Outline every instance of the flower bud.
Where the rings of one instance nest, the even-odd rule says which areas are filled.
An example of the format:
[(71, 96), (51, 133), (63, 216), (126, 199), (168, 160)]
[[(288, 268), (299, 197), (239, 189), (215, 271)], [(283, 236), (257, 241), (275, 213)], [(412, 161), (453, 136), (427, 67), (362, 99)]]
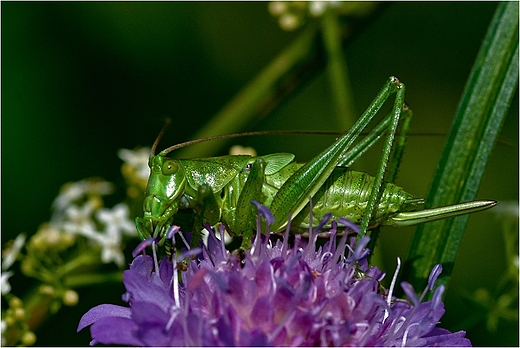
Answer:
[(21, 308), (16, 308), (13, 313), (14, 313), (14, 318), (18, 321), (23, 321), (25, 318), (25, 309), (20, 307)]
[(9, 302), (9, 307), (12, 308), (22, 308), (23, 306), (23, 301), (17, 297), (13, 297)]
[(76, 291), (69, 289), (70, 290), (66, 290), (63, 295), (63, 303), (68, 306), (74, 306), (78, 303), (79, 297), (78, 293)]
[(34, 344), (36, 340), (36, 335), (31, 331), (27, 331), (22, 335), (21, 340), (22, 344), (25, 346), (30, 346)]

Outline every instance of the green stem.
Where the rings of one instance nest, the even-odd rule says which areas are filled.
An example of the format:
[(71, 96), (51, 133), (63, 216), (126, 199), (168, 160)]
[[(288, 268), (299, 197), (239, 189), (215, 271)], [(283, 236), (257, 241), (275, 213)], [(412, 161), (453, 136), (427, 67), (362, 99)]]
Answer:
[[(316, 35), (316, 30), (315, 26), (308, 26), (289, 47), (288, 47), (278, 56), (255, 78), (244, 88), (214, 117), (198, 132), (194, 135), (194, 139), (204, 138), (213, 135), (231, 133), (236, 132), (244, 128), (257, 113), (265, 107), (265, 103), (273, 99), (278, 91), (277, 87), (282, 81), (289, 74), (301, 64), (306, 61), (314, 50)], [(177, 156), (183, 158), (189, 158), (211, 153), (215, 148), (215, 142), (207, 142), (194, 146), (187, 147), (179, 151)]]
[[(191, 139), (199, 139), (214, 135), (218, 135), (240, 131), (246, 128), (253, 120), (267, 114), (306, 80), (320, 71), (324, 66), (324, 60), (322, 48), (317, 39), (317, 29), (315, 25), (309, 23), (290, 45), (286, 48), (263, 70), (245, 87), (216, 115), (199, 131)], [(347, 32), (344, 27), (340, 40), (343, 44), (359, 33), (386, 8), (387, 4), (380, 4), (376, 6), (368, 6), (360, 18), (351, 18)], [(180, 149), (175, 156), (179, 158), (191, 158), (215, 154), (223, 142), (208, 142)], [(348, 99), (344, 99), (344, 103), (352, 104)], [(348, 98), (349, 93), (339, 97)]]
[[(62, 300), (50, 294), (42, 293), (39, 285), (33, 288), (24, 296), (23, 301), (25, 305), (25, 309), (28, 314), (29, 319), (28, 324), (30, 330), (35, 331), (51, 314), (52, 316), (59, 306), (55, 307), (57, 301), (61, 301)], [(63, 281), (63, 286), (68, 289), (75, 289), (86, 286), (92, 286), (97, 284), (118, 283), (122, 283), (122, 272), (120, 271), (109, 273), (99, 273), (83, 274), (66, 277)], [(55, 308), (55, 310), (50, 309)]]
[(342, 37), (341, 28), (338, 16), (335, 12), (329, 9), (322, 15), (322, 32), (324, 45), (327, 57), (327, 68), (331, 89), (332, 96), (336, 107), (336, 122), (339, 129), (346, 130), (350, 128), (356, 121), (356, 117), (347, 64), (342, 45)]
[(92, 248), (90, 251), (84, 252), (62, 266), (56, 269), (56, 273), (60, 278), (72, 273), (86, 266), (95, 265), (100, 263), (101, 254), (98, 252), (93, 253)]
[(122, 271), (117, 271), (109, 273), (99, 273), (83, 274), (71, 276), (66, 277), (64, 281), (64, 286), (68, 288), (76, 288), (95, 285), (99, 284), (114, 283), (121, 283), (123, 279), (122, 276)]

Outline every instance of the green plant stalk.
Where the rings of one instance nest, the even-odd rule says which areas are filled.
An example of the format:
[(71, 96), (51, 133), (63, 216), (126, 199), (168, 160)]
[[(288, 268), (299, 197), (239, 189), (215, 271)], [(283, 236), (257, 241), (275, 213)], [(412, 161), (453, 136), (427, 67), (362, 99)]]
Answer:
[[(123, 274), (119, 271), (100, 274), (98, 270), (100, 254), (87, 250), (83, 252), (75, 258), (54, 270), (54, 273), (44, 268), (40, 269), (36, 274), (25, 274), (29, 277), (33, 277), (41, 281), (25, 293), (23, 297), (24, 308), (27, 314), (28, 319), (27, 323), (29, 330), (34, 331), (46, 320), (57, 312), (63, 304), (61, 298), (63, 289), (77, 289), (82, 287), (110, 283), (121, 283)], [(52, 294), (41, 291), (41, 285), (46, 285), (55, 291)], [(90, 268), (94, 267), (93, 273), (81, 273), (81, 268)], [(7, 341), (8, 346), (16, 343)], [(18, 336), (14, 335), (12, 339), (18, 339)], [(12, 337), (8, 335), (5, 337)]]
[(121, 271), (114, 271), (114, 272), (98, 274), (99, 273), (82, 274), (71, 276), (66, 277), (63, 282), (65, 287), (75, 289), (88, 286), (92, 286), (110, 283), (121, 283), (123, 280)]
[[(38, 284), (30, 289), (23, 297), (24, 308), (27, 314), (28, 319), (27, 324), (29, 330), (36, 331), (41, 324), (51, 316), (55, 314), (59, 310), (62, 305), (62, 300), (58, 297), (52, 294), (42, 293), (40, 286), (43, 284)], [(69, 276), (64, 279), (63, 285), (67, 288), (72, 289), (76, 289), (87, 286), (93, 286), (101, 284), (114, 283), (122, 283), (122, 273), (119, 271), (114, 272), (102, 274), (97, 273), (74, 275), (76, 276)], [(12, 335), (6, 334), (7, 341), (6, 345), (14, 345), (17, 342), (10, 342), (10, 339), (19, 339), (18, 335)]]
[[(239, 131), (244, 128), (257, 113), (259, 109), (268, 101), (273, 98), (278, 91), (277, 87), (288, 74), (309, 59), (315, 49), (316, 43), (316, 27), (311, 25), (305, 28), (303, 32), (255, 78), (244, 88), (216, 115), (198, 132), (194, 135), (194, 139), (198, 139), (220, 134), (233, 133)], [(211, 153), (215, 148), (215, 143), (211, 142), (207, 142), (194, 146), (186, 147), (179, 151), (178, 158), (189, 158)]]
[[(322, 46), (319, 42), (318, 32), (315, 24), (309, 23), (295, 39), (245, 87), (230, 101), (213, 118), (190, 138), (195, 139), (201, 139), (209, 136), (225, 134), (245, 130), (252, 120), (268, 113), (296, 89), (301, 86), (306, 79), (321, 71), (325, 67), (324, 60), (324, 54)], [(340, 41), (344, 44), (361, 32), (366, 26), (382, 12), (387, 5), (383, 3), (368, 9), (361, 18), (352, 18), (347, 27), (342, 27)], [(213, 155), (224, 142), (210, 142), (188, 147), (176, 151), (176, 158), (190, 158)]]
[[(505, 2), (499, 4), (487, 32), (470, 75), (461, 101), (426, 201), (427, 207), (451, 204), (475, 199), (485, 167), (518, 84), (518, 2)], [(435, 264), (442, 263), (443, 271), (436, 284), (448, 285), (454, 265), (454, 260), (468, 220), (468, 215), (418, 226), (411, 244), (402, 277), (411, 281), (415, 288), (424, 288), (430, 271)]]
[(343, 50), (341, 38), (341, 28), (338, 15), (329, 9), (322, 16), (321, 26), (322, 28), (323, 41), (327, 58), (327, 71), (329, 78), (331, 88), (331, 92), (336, 108), (336, 122), (339, 129), (348, 130), (357, 120), (355, 112), (354, 104), (346, 59)]

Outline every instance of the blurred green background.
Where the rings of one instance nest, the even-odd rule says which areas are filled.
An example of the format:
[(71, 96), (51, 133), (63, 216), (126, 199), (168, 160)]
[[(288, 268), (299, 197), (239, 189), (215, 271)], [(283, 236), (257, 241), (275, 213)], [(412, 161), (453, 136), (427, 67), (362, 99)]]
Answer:
[[(119, 198), (124, 197), (124, 183), (120, 174), (121, 160), (116, 156), (117, 149), (151, 145), (167, 117), (173, 122), (158, 149), (188, 140), (285, 47), (301, 32), (284, 32), (267, 10), (267, 3), (139, 3), (68, 3), (2, 2), (2, 244), (21, 232), (34, 233), (39, 224), (49, 219), (51, 204), (63, 183), (99, 175), (117, 185)], [(406, 100), (415, 113), (397, 184), (418, 196), (425, 197), (446, 137), (424, 135), (433, 132), (447, 135), (467, 78), (497, 3), (440, 2), (430, 3), (401, 2), (387, 5), (348, 45), (345, 51), (357, 111), (360, 115), (390, 75), (398, 76), (407, 86)], [(489, 332), (482, 321), (469, 328), (460, 326), (475, 310), (464, 298), (480, 287), (492, 288), (506, 267), (500, 219), (491, 210), (472, 216), (462, 244), (446, 299), (446, 313), (440, 325), (451, 330), (465, 329), (474, 345), (518, 345), (518, 322), (500, 321), (497, 332)], [(338, 130), (331, 115), (334, 111), (327, 73), (322, 69), (264, 118), (250, 122), (247, 130), (291, 129)], [(477, 198), (518, 202), (518, 97), (517, 93), (490, 161)], [(75, 328), (80, 317), (88, 308), (106, 301), (119, 304), (123, 287), (83, 290), (78, 307), (64, 309), (36, 332), (39, 345), (86, 345), (90, 341), (88, 330), (76, 335)], [(295, 153), (299, 161), (309, 160), (334, 140), (324, 136), (278, 136), (274, 137), (240, 139), (234, 142), (255, 147), (259, 154), (284, 151)], [(380, 243), (380, 261), (389, 274), (394, 273), (396, 256), (405, 257), (413, 229), (385, 228)], [(364, 156), (362, 170), (374, 174), (380, 152), (376, 148)], [(13, 281), (13, 293), (22, 293)]]

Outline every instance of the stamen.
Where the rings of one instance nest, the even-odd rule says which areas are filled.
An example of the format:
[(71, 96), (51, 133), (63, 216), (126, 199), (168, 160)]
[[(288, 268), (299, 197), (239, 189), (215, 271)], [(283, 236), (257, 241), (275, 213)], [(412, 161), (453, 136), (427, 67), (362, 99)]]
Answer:
[(132, 257), (135, 258), (138, 254), (142, 252), (144, 256), (145, 255), (146, 255), (145, 251), (146, 247), (147, 247), (153, 244), (154, 238), (149, 237), (151, 238), (148, 238), (139, 243), (137, 247), (132, 251)]
[(341, 238), (337, 248), (334, 253), (333, 260), (334, 263), (338, 263), (340, 258), (343, 254), (345, 252), (345, 248), (347, 247), (351, 248), (346, 244), (347, 236), (347, 235), (345, 232)]
[(403, 335), (403, 338), (401, 346), (404, 347), (406, 346), (407, 337), (410, 329), (413, 327), (418, 325), (418, 323), (414, 323), (414, 324), (409, 325), (406, 329)]
[(250, 251), (250, 255), (255, 256), (257, 256), (257, 250), (258, 252), (260, 248), (261, 230), (261, 216), (259, 213), (257, 216), (257, 224), (255, 240), (252, 246)]
[(214, 229), (206, 221), (203, 226), (208, 232), (208, 238), (206, 243), (202, 243), (203, 247), (203, 250), (212, 263), (212, 264), (216, 266), (216, 263), (214, 259), (213, 261), (213, 257), (212, 254), (209, 249), (210, 238), (216, 241), (214, 242), (218, 244), (217, 238), (216, 238)]
[(332, 213), (328, 213), (323, 216), (323, 217), (320, 221), (318, 225), (315, 229), (317, 233), (323, 229), (323, 228), (331, 218), (332, 217)]
[(219, 227), (220, 234), (220, 238), (221, 248), (223, 259), (225, 259), (227, 258), (225, 245), (224, 241), (225, 237), (224, 234), (225, 230), (225, 226), (221, 224)]
[[(411, 298), (414, 305), (412, 309), (408, 314), (405, 320), (405, 322), (410, 322), (414, 315), (418, 309), (426, 291), (426, 288), (425, 290), (421, 296), (421, 298), (418, 298), (417, 295), (414, 290), (412, 285), (407, 282), (401, 282), (401, 286), (408, 297)], [(435, 272), (436, 273), (438, 272), (438, 268), (434, 268), (431, 273)], [(417, 325), (415, 324), (411, 324), (410, 326)], [(399, 330), (400, 331), (402, 330), (402, 326)], [(408, 328), (405, 330), (409, 330), (409, 326)], [(432, 310), (431, 308), (430, 311)]]
[(184, 260), (189, 257), (197, 255), (202, 252), (202, 248), (201, 247), (198, 247), (182, 252), (181, 253), (177, 259), (180, 260)]
[(370, 241), (370, 237), (366, 236), (363, 236), (360, 241), (356, 243), (354, 251), (352, 256), (346, 259), (346, 262), (353, 262), (358, 261), (365, 258), (370, 252), (370, 250), (366, 247), (369, 241)]
[(188, 250), (190, 250), (190, 246), (183, 234), (180, 230), (180, 226), (172, 225), (174, 226), (171, 226), (167, 233), (167, 239), (172, 239), (172, 245), (175, 243), (174, 239), (175, 234), (179, 235), (185, 246)]
[[(178, 274), (177, 269), (177, 263), (179, 260), (178, 261), (176, 257), (174, 257), (172, 278), (173, 286), (174, 307), (179, 309), (180, 305), (179, 286)], [(173, 252), (172, 255), (176, 255), (175, 245), (172, 245)]]
[(281, 255), (284, 259), (286, 257), (289, 251), (288, 250), (288, 242), (291, 224), (292, 218), (292, 211), (290, 211), (289, 214), (288, 218), (288, 222), (285, 233), (284, 234), (283, 242), (282, 251), (283, 254)]
[(442, 267), (440, 264), (436, 264), (433, 268), (429, 275), (427, 287), (424, 289), (419, 299), (421, 302), (425, 295), (428, 290), (433, 290), (434, 285), (438, 277), (441, 273), (442, 271)]
[(312, 242), (313, 234), (313, 230), (312, 226), (313, 220), (313, 212), (312, 197), (309, 197), (309, 223), (309, 244)]
[(431, 309), (434, 310), (435, 310), (442, 301), (442, 294), (443, 294), (445, 290), (445, 287), (442, 283), (435, 291), (431, 301)]
[(443, 269), (441, 264), (436, 264), (433, 268), (429, 276), (428, 285), (430, 290), (433, 290), (434, 285), (438, 277), (442, 272)]
[(170, 239), (173, 238), (176, 233), (180, 231), (180, 227), (175, 225), (172, 225), (168, 230), (166, 234), (166, 239)]
[(341, 217), (339, 219), (338, 217), (338, 222), (344, 225), (345, 225), (346, 229), (345, 233), (347, 233), (347, 228), (351, 230), (353, 232), (357, 234), (359, 234), (361, 230), (360, 231), (360, 227), (351, 221), (345, 218)]
[(268, 227), (267, 228), (266, 232), (268, 233), (265, 237), (264, 246), (264, 250), (266, 250), (270, 249), (269, 246), (271, 242), (270, 233)]
[[(387, 297), (387, 301), (388, 308), (390, 308), (392, 295), (397, 279), (398, 274), (400, 270), (401, 265), (401, 261), (399, 257), (397, 257), (397, 266), (392, 279)], [(383, 324), (389, 315), (389, 311), (385, 308), (385, 315), (384, 313)]]
[(336, 250), (336, 245), (337, 225), (337, 221), (335, 220), (333, 220), (331, 224), (331, 230), (329, 231), (330, 235), (329, 234), (328, 248), (328, 252), (332, 253), (333, 250)]
[(179, 312), (176, 308), (172, 308), (172, 313), (169, 319), (165, 328), (165, 331), (168, 332), (171, 328), (175, 319), (179, 313)]
[(323, 264), (328, 261), (330, 260), (330, 258), (334, 255), (329, 251), (325, 252), (324, 252), (320, 259), (321, 264)]
[(159, 273), (159, 268), (157, 256), (156, 247), (156, 241), (155, 238), (152, 242), (152, 251), (154, 263), (155, 271), (158, 275)]
[(420, 302), (419, 298), (418, 298), (412, 285), (409, 283), (405, 281), (403, 281), (402, 283), (401, 281), (401, 286), (406, 295), (410, 298), (413, 303), (415, 307), (419, 306)]
[(172, 284), (173, 290), (173, 299), (174, 303), (171, 309), (171, 313), (172, 313), (166, 326), (166, 331), (169, 331), (176, 317), (179, 312), (180, 306), (179, 283), (179, 278), (178, 280), (179, 275), (177, 271), (177, 263), (183, 259), (179, 260), (176, 255), (177, 254), (176, 249), (175, 240), (172, 236), (172, 258), (173, 268), (172, 275), (170, 283)]

